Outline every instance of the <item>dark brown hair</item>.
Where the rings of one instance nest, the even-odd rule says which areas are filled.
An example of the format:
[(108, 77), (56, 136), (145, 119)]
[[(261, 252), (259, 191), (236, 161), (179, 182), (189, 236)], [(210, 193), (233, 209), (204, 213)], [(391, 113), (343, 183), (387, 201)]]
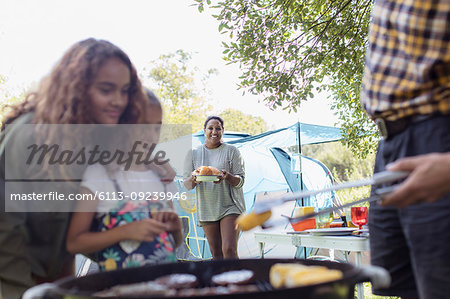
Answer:
[(221, 124), (222, 128), (224, 128), (224, 122), (222, 118), (218, 116), (208, 116), (204, 124), (204, 129), (206, 129), (207, 124), (210, 120), (214, 119), (218, 120)]
[(73, 45), (62, 57), (52, 70), (50, 74), (41, 81), (37, 91), (28, 94), (24, 102), (11, 108), (11, 112), (7, 115), (4, 124), (9, 123), (24, 113), (34, 111), (34, 123), (51, 124), (90, 124), (94, 123), (89, 107), (90, 101), (87, 92), (99, 70), (109, 58), (118, 58), (129, 68), (130, 74), (129, 102), (118, 123), (137, 123), (144, 98), (143, 90), (135, 69), (126, 53), (116, 46), (108, 41), (89, 38)]
[(162, 109), (161, 101), (158, 98), (149, 88), (145, 88), (145, 91), (148, 99), (148, 103), (151, 105), (155, 105)]
[[(143, 115), (142, 111), (146, 103), (145, 94), (135, 68), (126, 53), (116, 46), (108, 41), (90, 38), (78, 42), (68, 49), (63, 56), (56, 64), (48, 76), (42, 79), (36, 91), (29, 93), (22, 103), (8, 107), (10, 111), (5, 117), (2, 128), (27, 112), (34, 112), (32, 122), (36, 124), (36, 138), (40, 143), (58, 144), (65, 148), (73, 148), (72, 145), (83, 144), (91, 141), (89, 136), (78, 133), (84, 128), (78, 127), (74, 129), (64, 127), (63, 135), (53, 126), (39, 126), (43, 124), (95, 124), (90, 107), (91, 100), (88, 94), (89, 87), (93, 84), (99, 70), (109, 59), (116, 58), (123, 62), (128, 68), (130, 73), (130, 85), (128, 91), (128, 104), (118, 121), (122, 124), (132, 124), (141, 122)], [(63, 177), (69, 178), (63, 165), (61, 165), (59, 171), (50, 173), (51, 178)], [(85, 136), (86, 140), (79, 140), (81, 135)], [(46, 171), (48, 167), (43, 167), (42, 173)]]

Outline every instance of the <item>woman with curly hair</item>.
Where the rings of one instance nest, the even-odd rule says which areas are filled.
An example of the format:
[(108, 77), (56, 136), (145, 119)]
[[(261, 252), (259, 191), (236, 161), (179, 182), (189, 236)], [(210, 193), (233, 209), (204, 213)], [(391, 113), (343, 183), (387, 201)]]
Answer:
[[(1, 153), (2, 170), (1, 181), (4, 189), (5, 173), (15, 172), (16, 177), (23, 178), (28, 175), (16, 172), (45, 172), (46, 169), (32, 169), (10, 166), (12, 161), (19, 161), (20, 153), (29, 140), (41, 139), (41, 141), (54, 140), (58, 134), (58, 126), (44, 126), (48, 124), (118, 124), (139, 123), (142, 116), (140, 112), (145, 104), (145, 96), (135, 69), (128, 56), (118, 47), (107, 41), (90, 38), (76, 43), (66, 52), (47, 77), (43, 79), (35, 92), (30, 93), (22, 104), (12, 107), (5, 119), (6, 126), (2, 127), (2, 144), (8, 142), (7, 160), (3, 147)], [(26, 289), (36, 284), (54, 280), (60, 277), (73, 274), (73, 256), (66, 251), (65, 244), (66, 234), (70, 218), (70, 212), (53, 212), (47, 213), (24, 211), (14, 213), (4, 212), (5, 194), (1, 191), (0, 231), (0, 298), (19, 298)], [(77, 144), (78, 132), (67, 128), (63, 135), (63, 142)], [(23, 124), (34, 124), (43, 130), (38, 132), (14, 129)], [(64, 191), (77, 193), (79, 186), (73, 183), (73, 189)], [(64, 170), (61, 165), (61, 173), (55, 173), (64, 178)]]

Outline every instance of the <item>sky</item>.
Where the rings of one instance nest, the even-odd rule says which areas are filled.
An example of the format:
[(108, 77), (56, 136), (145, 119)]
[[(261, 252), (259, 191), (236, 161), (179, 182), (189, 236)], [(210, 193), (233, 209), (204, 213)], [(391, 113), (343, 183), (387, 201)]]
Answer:
[(298, 121), (315, 124), (333, 126), (338, 120), (329, 109), (327, 95), (319, 94), (313, 99), (302, 103), (298, 113), (290, 113), (278, 109), (274, 111), (265, 106), (262, 97), (248, 94), (242, 95), (242, 90), (237, 90), (238, 78), (241, 73), (238, 65), (228, 65), (222, 60), (223, 54), (222, 41), (227, 41), (227, 37), (218, 32), (218, 22), (211, 15), (211, 11), (207, 9), (204, 13), (199, 13), (192, 0), (39, 0), (0, 0), (0, 74), (7, 77), (8, 81), (6, 87), (14, 94), (40, 81), (50, 70), (68, 48), (77, 41), (90, 37), (109, 40), (124, 50), (130, 57), (139, 72), (150, 65), (150, 61), (155, 60), (162, 54), (172, 53), (179, 49), (193, 53), (192, 64), (204, 71), (214, 67), (219, 73), (210, 80), (208, 88), (211, 92), (209, 96), (213, 109), (210, 114), (215, 114), (227, 108), (234, 108), (248, 114), (262, 117), (269, 125), (272, 130), (293, 124)]

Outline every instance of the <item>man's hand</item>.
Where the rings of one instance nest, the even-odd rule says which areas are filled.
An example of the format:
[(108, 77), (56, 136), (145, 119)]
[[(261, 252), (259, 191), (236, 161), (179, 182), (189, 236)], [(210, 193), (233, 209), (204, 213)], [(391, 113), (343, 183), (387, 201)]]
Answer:
[(450, 191), (450, 153), (434, 153), (401, 159), (392, 164), (388, 165), (387, 169), (391, 171), (407, 171), (411, 172), (407, 179), (400, 185), (398, 189), (383, 198), (382, 205), (393, 205), (401, 208), (415, 203), (426, 202), (434, 202)]

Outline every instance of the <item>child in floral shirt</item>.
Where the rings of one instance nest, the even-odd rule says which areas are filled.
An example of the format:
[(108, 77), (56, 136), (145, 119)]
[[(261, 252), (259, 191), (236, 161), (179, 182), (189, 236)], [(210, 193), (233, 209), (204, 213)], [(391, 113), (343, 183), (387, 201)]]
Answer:
[[(95, 253), (101, 270), (105, 271), (151, 264), (176, 261), (175, 248), (182, 242), (181, 229), (181, 224), (177, 214), (173, 210), (172, 203), (167, 199), (175, 197), (169, 195), (177, 193), (177, 189), (170, 173), (161, 179), (161, 171), (170, 172), (170, 167), (155, 169), (156, 165), (149, 166), (144, 164), (134, 165), (128, 170), (108, 165), (95, 164), (90, 166), (86, 169), (81, 186), (81, 192), (85, 194), (103, 194), (116, 199), (120, 196), (123, 200), (107, 200), (81, 201), (72, 217), (67, 239), (68, 252), (90, 254)], [(157, 143), (159, 138), (159, 128), (162, 118), (162, 109), (160, 103), (152, 93), (148, 93), (150, 103), (146, 110), (146, 124), (152, 124), (150, 131), (142, 134), (154, 139), (146, 141)], [(141, 198), (149, 194), (159, 194), (166, 198)]]

